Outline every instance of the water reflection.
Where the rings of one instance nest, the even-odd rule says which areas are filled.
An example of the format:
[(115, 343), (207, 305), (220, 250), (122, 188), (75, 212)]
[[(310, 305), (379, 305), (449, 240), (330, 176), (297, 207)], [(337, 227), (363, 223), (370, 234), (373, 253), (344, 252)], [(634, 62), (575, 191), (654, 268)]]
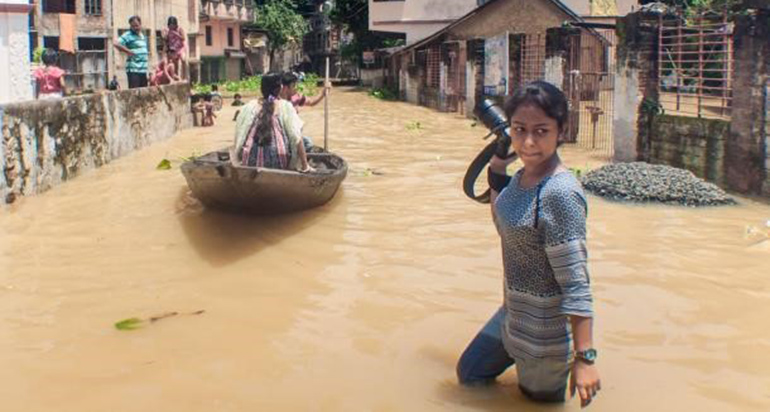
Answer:
[(221, 211), (207, 208), (194, 199), (187, 188), (182, 188), (179, 193), (177, 215), (180, 224), (190, 244), (201, 257), (215, 267), (222, 267), (247, 257), (252, 257), (263, 249), (277, 246), (288, 237), (300, 235), (304, 230), (317, 224), (319, 219), (323, 217), (325, 213), (315, 210), (272, 216), (259, 216)]

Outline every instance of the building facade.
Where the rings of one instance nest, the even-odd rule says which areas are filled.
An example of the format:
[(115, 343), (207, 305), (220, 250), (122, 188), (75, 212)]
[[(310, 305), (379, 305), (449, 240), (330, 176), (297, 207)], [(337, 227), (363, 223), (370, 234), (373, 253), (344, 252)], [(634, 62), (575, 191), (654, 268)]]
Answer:
[(0, 104), (31, 99), (33, 95), (30, 73), (29, 44), (28, 28), (29, 24), (29, 15), (32, 9), (27, 0), (0, 0)]
[(254, 21), (255, 6), (253, 0), (200, 0), (200, 54), (201, 58), (200, 69), (200, 81), (204, 83), (211, 83), (226, 80), (236, 80), (241, 78), (244, 73), (248, 72), (248, 64), (252, 61), (246, 62), (246, 54), (243, 50), (242, 31), (243, 26)]
[(330, 58), (330, 69), (332, 77), (338, 77), (338, 73), (341, 65), (340, 48), (343, 31), (341, 27), (332, 24), (329, 18), (323, 9), (325, 0), (314, 0), (314, 7), (313, 12), (305, 16), (309, 29), (303, 40), (303, 60), (306, 56), (310, 61), (311, 71), (324, 76), (326, 56)]
[(483, 0), (368, 0), (369, 12), (369, 30), (381, 32), (402, 33), (406, 34), (406, 44), (412, 44), (440, 30), (483, 3)]
[[(198, 15), (201, 9), (201, 4), (199, 0), (126, 0), (116, 1), (111, 2), (113, 8), (112, 13), (111, 42), (118, 39), (120, 35), (130, 29), (129, 18), (135, 15), (141, 18), (144, 32), (148, 39), (148, 44), (150, 51), (149, 65), (151, 70), (160, 60), (160, 53), (164, 47), (161, 35), (163, 29), (167, 27), (167, 19), (172, 16), (177, 18), (179, 26), (184, 30), (187, 37), (188, 53), (187, 57), (190, 63), (191, 77), (194, 81), (194, 75), (200, 60), (200, 49), (199, 40), (200, 32)], [(109, 67), (110, 77), (115, 74), (124, 89), (128, 85), (125, 72), (126, 56), (109, 46)]]
[(102, 0), (46, 0), (36, 2), (33, 15), (30, 19), (30, 44), (33, 51), (40, 47), (59, 50), (59, 66), (66, 71), (65, 80), (69, 90), (98, 89), (105, 88), (108, 82), (109, 63), (111, 36), (110, 25), (111, 11), (111, 2)]

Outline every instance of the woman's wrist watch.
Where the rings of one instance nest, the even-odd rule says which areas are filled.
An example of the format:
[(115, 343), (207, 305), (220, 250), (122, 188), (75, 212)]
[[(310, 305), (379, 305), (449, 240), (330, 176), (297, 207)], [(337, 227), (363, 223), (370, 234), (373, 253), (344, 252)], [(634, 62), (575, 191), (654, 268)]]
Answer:
[(575, 351), (575, 359), (582, 361), (590, 365), (594, 364), (598, 356), (597, 350), (592, 348), (581, 351)]

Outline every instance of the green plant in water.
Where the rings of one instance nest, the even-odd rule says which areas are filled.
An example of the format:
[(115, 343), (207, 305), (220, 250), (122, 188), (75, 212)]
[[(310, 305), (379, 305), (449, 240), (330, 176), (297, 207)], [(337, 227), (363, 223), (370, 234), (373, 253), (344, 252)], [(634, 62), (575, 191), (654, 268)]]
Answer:
[(420, 122), (418, 121), (411, 121), (406, 125), (406, 129), (410, 131), (417, 131), (422, 129), (422, 126)]
[(202, 94), (211, 93), (212, 89), (210, 84), (207, 84), (195, 83), (192, 88), (194, 93), (197, 94)]
[(171, 161), (168, 159), (163, 158), (156, 167), (157, 170), (170, 170), (172, 167)]
[(126, 331), (136, 330), (142, 326), (143, 321), (141, 319), (133, 317), (135, 318), (131, 318), (125, 319), (115, 323), (114, 326), (117, 330)]
[(311, 96), (316, 95), (319, 91), (318, 83), (322, 79), (317, 74), (313, 73), (309, 73), (305, 75), (303, 80), (297, 84), (297, 91), (302, 94), (307, 96)]
[(389, 88), (373, 88), (368, 91), (369, 96), (377, 98), (382, 100), (386, 100), (391, 101), (398, 100), (398, 93), (396, 90)]
[(570, 167), (569, 170), (573, 175), (579, 179), (586, 175), (590, 170), (587, 164), (583, 167)]
[(191, 154), (191, 155), (187, 157), (181, 156), (179, 158), (181, 161), (186, 162), (191, 161), (195, 159), (200, 156), (200, 152), (196, 149), (194, 149)]

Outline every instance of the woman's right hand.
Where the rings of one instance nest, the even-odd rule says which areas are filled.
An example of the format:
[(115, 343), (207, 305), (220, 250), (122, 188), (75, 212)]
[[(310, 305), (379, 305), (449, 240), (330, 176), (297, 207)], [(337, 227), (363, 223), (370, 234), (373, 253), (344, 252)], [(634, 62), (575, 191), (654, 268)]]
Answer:
[(515, 156), (510, 157), (506, 159), (500, 159), (497, 155), (493, 155), (489, 162), (490, 167), (492, 171), (498, 174), (506, 174), (506, 170), (508, 166), (516, 160)]

